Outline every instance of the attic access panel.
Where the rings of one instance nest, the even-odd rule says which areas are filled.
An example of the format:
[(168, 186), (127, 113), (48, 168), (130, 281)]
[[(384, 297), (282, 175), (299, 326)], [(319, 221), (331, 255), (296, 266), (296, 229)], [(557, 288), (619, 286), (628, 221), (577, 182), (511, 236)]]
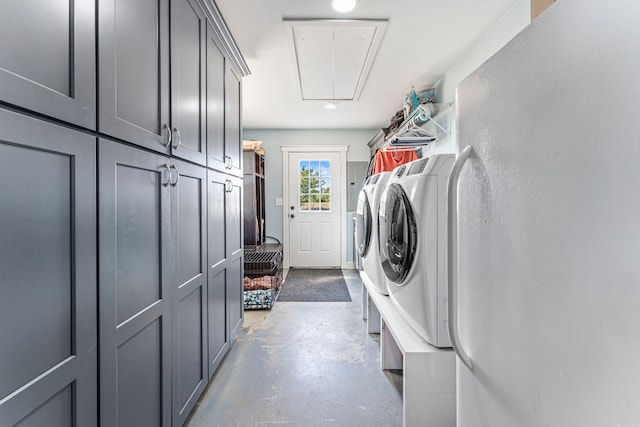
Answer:
[(319, 19), (283, 19), (287, 37), (297, 92), (302, 100), (345, 101), (353, 101), (357, 100), (363, 88), (381, 42), (388, 20), (341, 20)]

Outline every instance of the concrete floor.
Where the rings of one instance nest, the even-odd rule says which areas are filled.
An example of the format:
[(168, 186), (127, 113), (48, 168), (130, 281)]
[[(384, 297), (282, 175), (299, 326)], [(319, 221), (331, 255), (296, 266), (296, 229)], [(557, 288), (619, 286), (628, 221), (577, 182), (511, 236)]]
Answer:
[(345, 270), (344, 273), (353, 302), (277, 302), (271, 310), (246, 311), (244, 325), (237, 339), (186, 425), (190, 427), (236, 426), (243, 427), (268, 425), (358, 427), (390, 427), (402, 425), (402, 373), (381, 371), (378, 337), (366, 334), (366, 322), (362, 320), (362, 295), (360, 279), (356, 270)]

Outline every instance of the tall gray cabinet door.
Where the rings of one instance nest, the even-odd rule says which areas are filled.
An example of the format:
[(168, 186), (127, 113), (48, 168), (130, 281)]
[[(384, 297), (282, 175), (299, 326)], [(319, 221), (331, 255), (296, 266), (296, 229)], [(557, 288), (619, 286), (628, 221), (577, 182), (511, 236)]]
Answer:
[(223, 264), (227, 257), (227, 234), (229, 231), (226, 226), (226, 217), (227, 203), (226, 196), (229, 188), (227, 175), (219, 172), (208, 170), (208, 239), (208, 267), (210, 272), (215, 270)]
[(99, 31), (98, 38), (99, 74), (99, 131), (112, 136), (168, 155), (170, 141), (169, 108), (169, 0), (99, 0)]
[(242, 178), (227, 176), (226, 179), (228, 181), (226, 197), (226, 216), (225, 221), (227, 233), (226, 238), (227, 254), (227, 258), (235, 257), (243, 253), (243, 195), (244, 187)]
[(172, 303), (172, 352), (173, 426), (182, 426), (208, 382), (206, 320), (207, 306), (206, 212), (207, 206), (206, 200), (207, 172), (205, 168), (174, 160), (172, 165), (173, 177), (171, 185), (173, 189), (172, 218), (174, 248), (172, 257), (175, 261)]
[(172, 98), (171, 102), (172, 132), (172, 155), (180, 157), (202, 165), (206, 165), (205, 113), (206, 105), (205, 79), (206, 67), (206, 20), (203, 10), (196, 0), (171, 0), (171, 82)]
[(4, 102), (61, 120), (92, 129), (96, 127), (95, 38), (95, 2), (66, 0), (31, 0), (27, 2), (15, 0), (2, 0), (0, 6), (0, 96)]
[(227, 275), (226, 290), (227, 294), (228, 318), (230, 342), (233, 343), (237, 336), (242, 326), (244, 317), (243, 278), (243, 255), (230, 260), (227, 270)]
[(227, 245), (226, 236), (229, 231), (226, 226), (226, 214), (227, 206), (226, 195), (229, 187), (227, 175), (210, 170), (208, 170), (208, 209), (207, 213), (208, 221), (208, 303), (207, 307), (208, 325), (208, 353), (209, 377), (211, 378), (230, 346), (227, 313), (227, 291), (226, 287)]
[(213, 377), (223, 358), (230, 347), (229, 332), (227, 329), (227, 291), (226, 287), (227, 279), (227, 269), (223, 266), (211, 271), (208, 283), (207, 303), (208, 323), (207, 331), (208, 335), (208, 371), (210, 380)]
[(243, 322), (243, 241), (243, 217), (242, 213), (243, 195), (243, 180), (235, 177), (228, 177), (228, 189), (226, 199), (226, 213), (227, 245), (229, 264), (228, 268), (226, 288), (227, 288), (227, 296), (229, 332), (231, 342), (233, 342)]
[(99, 140), (99, 251), (100, 417), (102, 426), (171, 426), (171, 318), (171, 277), (170, 182), (172, 177), (165, 157), (104, 140)]
[(241, 79), (237, 74), (234, 68), (228, 63), (227, 64), (225, 83), (225, 152), (229, 159), (230, 165), (229, 172), (238, 175), (242, 175), (242, 151), (241, 128)]
[(38, 120), (0, 109), (0, 261), (0, 426), (28, 425), (60, 427), (97, 425), (97, 388), (96, 239), (95, 138)]
[(206, 131), (207, 151), (207, 166), (211, 168), (223, 171), (228, 170), (230, 163), (225, 152), (224, 128), (225, 124), (225, 102), (224, 98), (225, 84), (225, 58), (221, 51), (218, 37), (210, 23), (207, 25), (206, 58), (207, 62), (206, 77), (207, 108), (206, 115), (207, 133)]

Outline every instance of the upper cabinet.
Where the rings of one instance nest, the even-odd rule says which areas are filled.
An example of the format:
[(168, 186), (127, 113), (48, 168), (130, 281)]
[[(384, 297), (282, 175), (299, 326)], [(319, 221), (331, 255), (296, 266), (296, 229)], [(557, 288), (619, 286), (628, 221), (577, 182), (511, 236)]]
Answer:
[(165, 0), (102, 0), (99, 4), (99, 72), (100, 80), (99, 131), (103, 133), (161, 153), (167, 154), (236, 175), (241, 175), (241, 127), (240, 122), (241, 78), (249, 72), (213, 2), (192, 0)]
[(242, 153), (240, 112), (241, 106), (241, 78), (238, 73), (222, 52), (218, 35), (210, 24), (207, 31), (207, 165), (211, 168), (237, 175), (242, 174), (241, 153)]
[(30, 0), (27, 7), (23, 1), (0, 1), (0, 16), (4, 18), (0, 27), (0, 95), (3, 102), (63, 121), (94, 130), (96, 125), (95, 20), (95, 2), (66, 0)]
[(206, 165), (205, 111), (206, 107), (206, 37), (207, 27), (206, 18), (203, 10), (196, 0), (172, 0), (171, 5), (171, 82), (172, 98), (171, 107), (172, 143), (171, 150), (173, 155), (199, 164)]
[(226, 68), (225, 89), (225, 151), (228, 161), (228, 169), (230, 173), (242, 175), (242, 152), (241, 129), (241, 78), (236, 72), (234, 68), (228, 63)]
[(224, 112), (225, 105), (224, 101), (225, 79), (225, 58), (219, 46), (219, 42), (213, 27), (209, 24), (207, 27), (207, 41), (206, 45), (207, 75), (206, 81), (207, 103), (207, 129), (206, 133), (207, 143), (207, 166), (211, 168), (223, 171), (227, 168), (228, 162), (225, 150), (224, 129)]
[(99, 62), (99, 131), (161, 153), (170, 154), (171, 132), (169, 118), (169, 0), (100, 0), (99, 5), (99, 32), (98, 36)]

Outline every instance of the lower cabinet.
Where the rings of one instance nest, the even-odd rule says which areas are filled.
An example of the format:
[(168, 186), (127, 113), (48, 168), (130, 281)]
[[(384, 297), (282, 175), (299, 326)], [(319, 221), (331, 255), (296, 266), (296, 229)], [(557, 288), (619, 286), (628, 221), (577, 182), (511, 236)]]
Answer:
[(0, 109), (0, 239), (0, 384), (0, 426), (72, 426), (96, 425), (97, 389), (96, 258), (96, 210), (95, 165), (96, 141), (94, 137), (12, 112)]
[(209, 276), (208, 287), (208, 355), (209, 377), (212, 377), (242, 324), (243, 318), (243, 256), (242, 233), (242, 180), (238, 177), (208, 170), (208, 249), (208, 272)]
[(173, 189), (172, 217), (174, 250), (172, 258), (175, 262), (172, 292), (172, 350), (173, 426), (182, 426), (208, 383), (207, 348), (207, 248), (206, 244), (207, 210), (207, 173), (205, 168), (184, 162), (172, 160), (171, 169), (174, 176), (170, 185)]
[(171, 426), (171, 298), (172, 259), (171, 210), (171, 170), (165, 157), (104, 140), (99, 140), (99, 296), (100, 352), (100, 426)]
[(101, 426), (179, 426), (183, 425), (230, 346), (243, 320), (242, 301), (242, 275), (241, 216), (242, 182), (237, 177), (211, 171), (203, 167), (106, 140), (99, 140), (99, 218), (100, 402)]

